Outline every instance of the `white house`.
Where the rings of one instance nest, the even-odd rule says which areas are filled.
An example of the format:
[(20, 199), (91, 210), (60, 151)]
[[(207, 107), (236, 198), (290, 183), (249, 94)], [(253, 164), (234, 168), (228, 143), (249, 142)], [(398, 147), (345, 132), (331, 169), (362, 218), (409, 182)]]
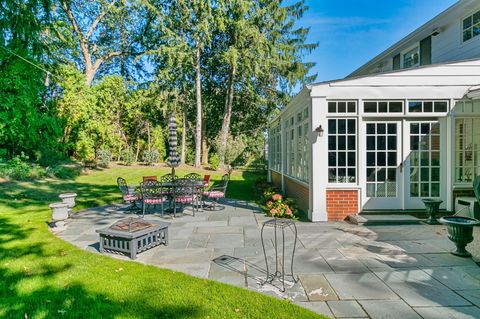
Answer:
[(459, 2), (342, 80), (322, 82), (306, 86), (269, 125), (269, 179), (289, 196), (296, 198), (300, 208), (307, 211), (311, 221), (342, 220), (349, 215), (374, 210), (409, 210), (424, 209), (421, 198), (438, 198), (443, 200), (442, 209), (453, 210), (454, 197), (471, 193), (473, 176), (480, 175), (480, 1), (466, 0)]

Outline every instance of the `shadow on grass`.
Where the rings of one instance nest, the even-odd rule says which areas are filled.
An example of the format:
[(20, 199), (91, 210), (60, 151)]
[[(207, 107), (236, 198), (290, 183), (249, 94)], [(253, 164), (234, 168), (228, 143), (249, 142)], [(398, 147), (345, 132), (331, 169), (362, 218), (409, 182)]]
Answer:
[[(200, 310), (195, 306), (170, 305), (166, 303), (160, 307), (151, 306), (144, 300), (150, 297), (141, 298), (127, 295), (121, 300), (115, 300), (103, 294), (88, 289), (82, 284), (72, 281), (66, 273), (72, 270), (73, 264), (65, 260), (61, 260), (63, 255), (61, 251), (46, 249), (44, 242), (28, 243), (31, 229), (11, 223), (8, 218), (0, 217), (0, 318), (115, 318), (126, 314), (126, 309), (142, 308), (142, 317), (161, 318), (197, 318)], [(135, 315), (135, 313), (128, 313), (128, 315)], [(60, 278), (66, 278), (63, 282)], [(34, 263), (30, 261), (37, 259)]]

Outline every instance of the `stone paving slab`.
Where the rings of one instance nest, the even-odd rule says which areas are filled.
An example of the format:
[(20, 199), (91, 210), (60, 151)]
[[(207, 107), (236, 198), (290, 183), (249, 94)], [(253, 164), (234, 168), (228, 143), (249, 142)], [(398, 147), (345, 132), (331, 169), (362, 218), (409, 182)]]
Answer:
[(328, 301), (327, 303), (333, 313), (337, 317), (344, 318), (348, 317), (352, 318), (357, 317), (367, 317), (367, 315), (360, 305), (355, 301)]
[(401, 300), (366, 300), (364, 301), (359, 301), (359, 302), (363, 308), (368, 314), (372, 319), (394, 318), (409, 319), (423, 319), (407, 304)]
[[(440, 226), (416, 225), (392, 226), (355, 226), (343, 222), (321, 223), (297, 223), (298, 238), (295, 251), (294, 273), (301, 279), (295, 284), (290, 276), (286, 276), (286, 292), (281, 291), (282, 283), (278, 280), (265, 284), (266, 268), (260, 233), (262, 223), (270, 218), (258, 212), (254, 206), (245, 201), (225, 200), (221, 211), (200, 211), (193, 217), (190, 209), (174, 218), (169, 215), (162, 219), (158, 213), (150, 215), (145, 219), (169, 221), (169, 246), (161, 245), (139, 254), (136, 262), (153, 265), (263, 293), (281, 299), (287, 299), (302, 306), (334, 318), (420, 318), (480, 318), (480, 268), (470, 259), (459, 258), (450, 254), (453, 245), (447, 238), (445, 229)], [(111, 205), (75, 213), (67, 222), (67, 229), (57, 234), (61, 238), (85, 250), (98, 253), (98, 236), (96, 230), (107, 226), (122, 218), (136, 216), (123, 213), (120, 205)], [(270, 228), (264, 235), (269, 271), (275, 270), (274, 232)], [(291, 261), (289, 257), (294, 248), (290, 232), (285, 232), (287, 257), (284, 266), (290, 272)], [(105, 254), (123, 260), (129, 260), (127, 256)], [(281, 269), (283, 259), (279, 258), (278, 265)]]
[(365, 273), (363, 274), (325, 274), (326, 278), (338, 295), (340, 299), (345, 300), (353, 300), (351, 299), (359, 300), (372, 299), (385, 300), (400, 299), (388, 286), (372, 273)]

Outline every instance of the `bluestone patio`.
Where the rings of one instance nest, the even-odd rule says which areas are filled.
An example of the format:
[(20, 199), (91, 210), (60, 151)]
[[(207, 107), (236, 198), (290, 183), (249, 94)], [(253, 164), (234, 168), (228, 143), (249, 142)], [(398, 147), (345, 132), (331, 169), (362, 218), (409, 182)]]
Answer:
[[(198, 212), (194, 217), (188, 208), (185, 214), (173, 219), (150, 215), (145, 219), (169, 221), (169, 246), (159, 246), (139, 254), (136, 261), (190, 274), (197, 277), (215, 280), (281, 298), (287, 298), (297, 304), (334, 318), (438, 318), (480, 318), (480, 269), (474, 261), (453, 256), (448, 252), (455, 247), (447, 238), (445, 226), (410, 225), (394, 226), (356, 226), (344, 222), (328, 223), (317, 223), (297, 222), (298, 236), (295, 255), (294, 270), (300, 281), (295, 284), (288, 276), (286, 293), (280, 292), (280, 282), (262, 285), (266, 272), (265, 262), (260, 236), (261, 224), (268, 219), (255, 205), (244, 201), (224, 200), (224, 210), (212, 212)], [(111, 205), (79, 212), (70, 219), (67, 229), (58, 233), (59, 237), (81, 248), (98, 253), (99, 238), (96, 230), (107, 226), (120, 219), (130, 215), (122, 210), (123, 206)], [(267, 244), (266, 249), (268, 256), (274, 256), (272, 241), (273, 230), (266, 230)], [(286, 231), (287, 252), (293, 248), (290, 232)], [(129, 259), (123, 256), (110, 255), (116, 258)]]

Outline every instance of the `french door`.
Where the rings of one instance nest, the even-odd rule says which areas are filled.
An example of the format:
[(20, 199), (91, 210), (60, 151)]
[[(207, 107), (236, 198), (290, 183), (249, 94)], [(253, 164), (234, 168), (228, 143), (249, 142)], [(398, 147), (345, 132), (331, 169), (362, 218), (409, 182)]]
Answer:
[(423, 198), (432, 198), (445, 200), (442, 206), (445, 206), (446, 192), (445, 170), (446, 166), (444, 143), (445, 134), (440, 122), (436, 121), (406, 121), (405, 124), (407, 136), (404, 139), (404, 150), (406, 150), (404, 157), (405, 168), (404, 172), (405, 188), (405, 200), (404, 205), (405, 209), (421, 209), (425, 207), (422, 201)]
[(361, 137), (364, 141), (364, 165), (365, 195), (364, 210), (382, 210), (421, 209), (425, 207), (422, 201), (423, 198), (446, 199), (445, 176), (445, 161), (444, 136), (441, 124), (437, 121), (380, 121), (364, 122), (365, 137)]
[(403, 190), (402, 186), (403, 182), (402, 177), (402, 126), (400, 121), (394, 121), (382, 122), (365, 122), (365, 160), (362, 162), (365, 163), (366, 197), (366, 201), (364, 205), (364, 209), (370, 209), (374, 210), (401, 207), (402, 203)]

